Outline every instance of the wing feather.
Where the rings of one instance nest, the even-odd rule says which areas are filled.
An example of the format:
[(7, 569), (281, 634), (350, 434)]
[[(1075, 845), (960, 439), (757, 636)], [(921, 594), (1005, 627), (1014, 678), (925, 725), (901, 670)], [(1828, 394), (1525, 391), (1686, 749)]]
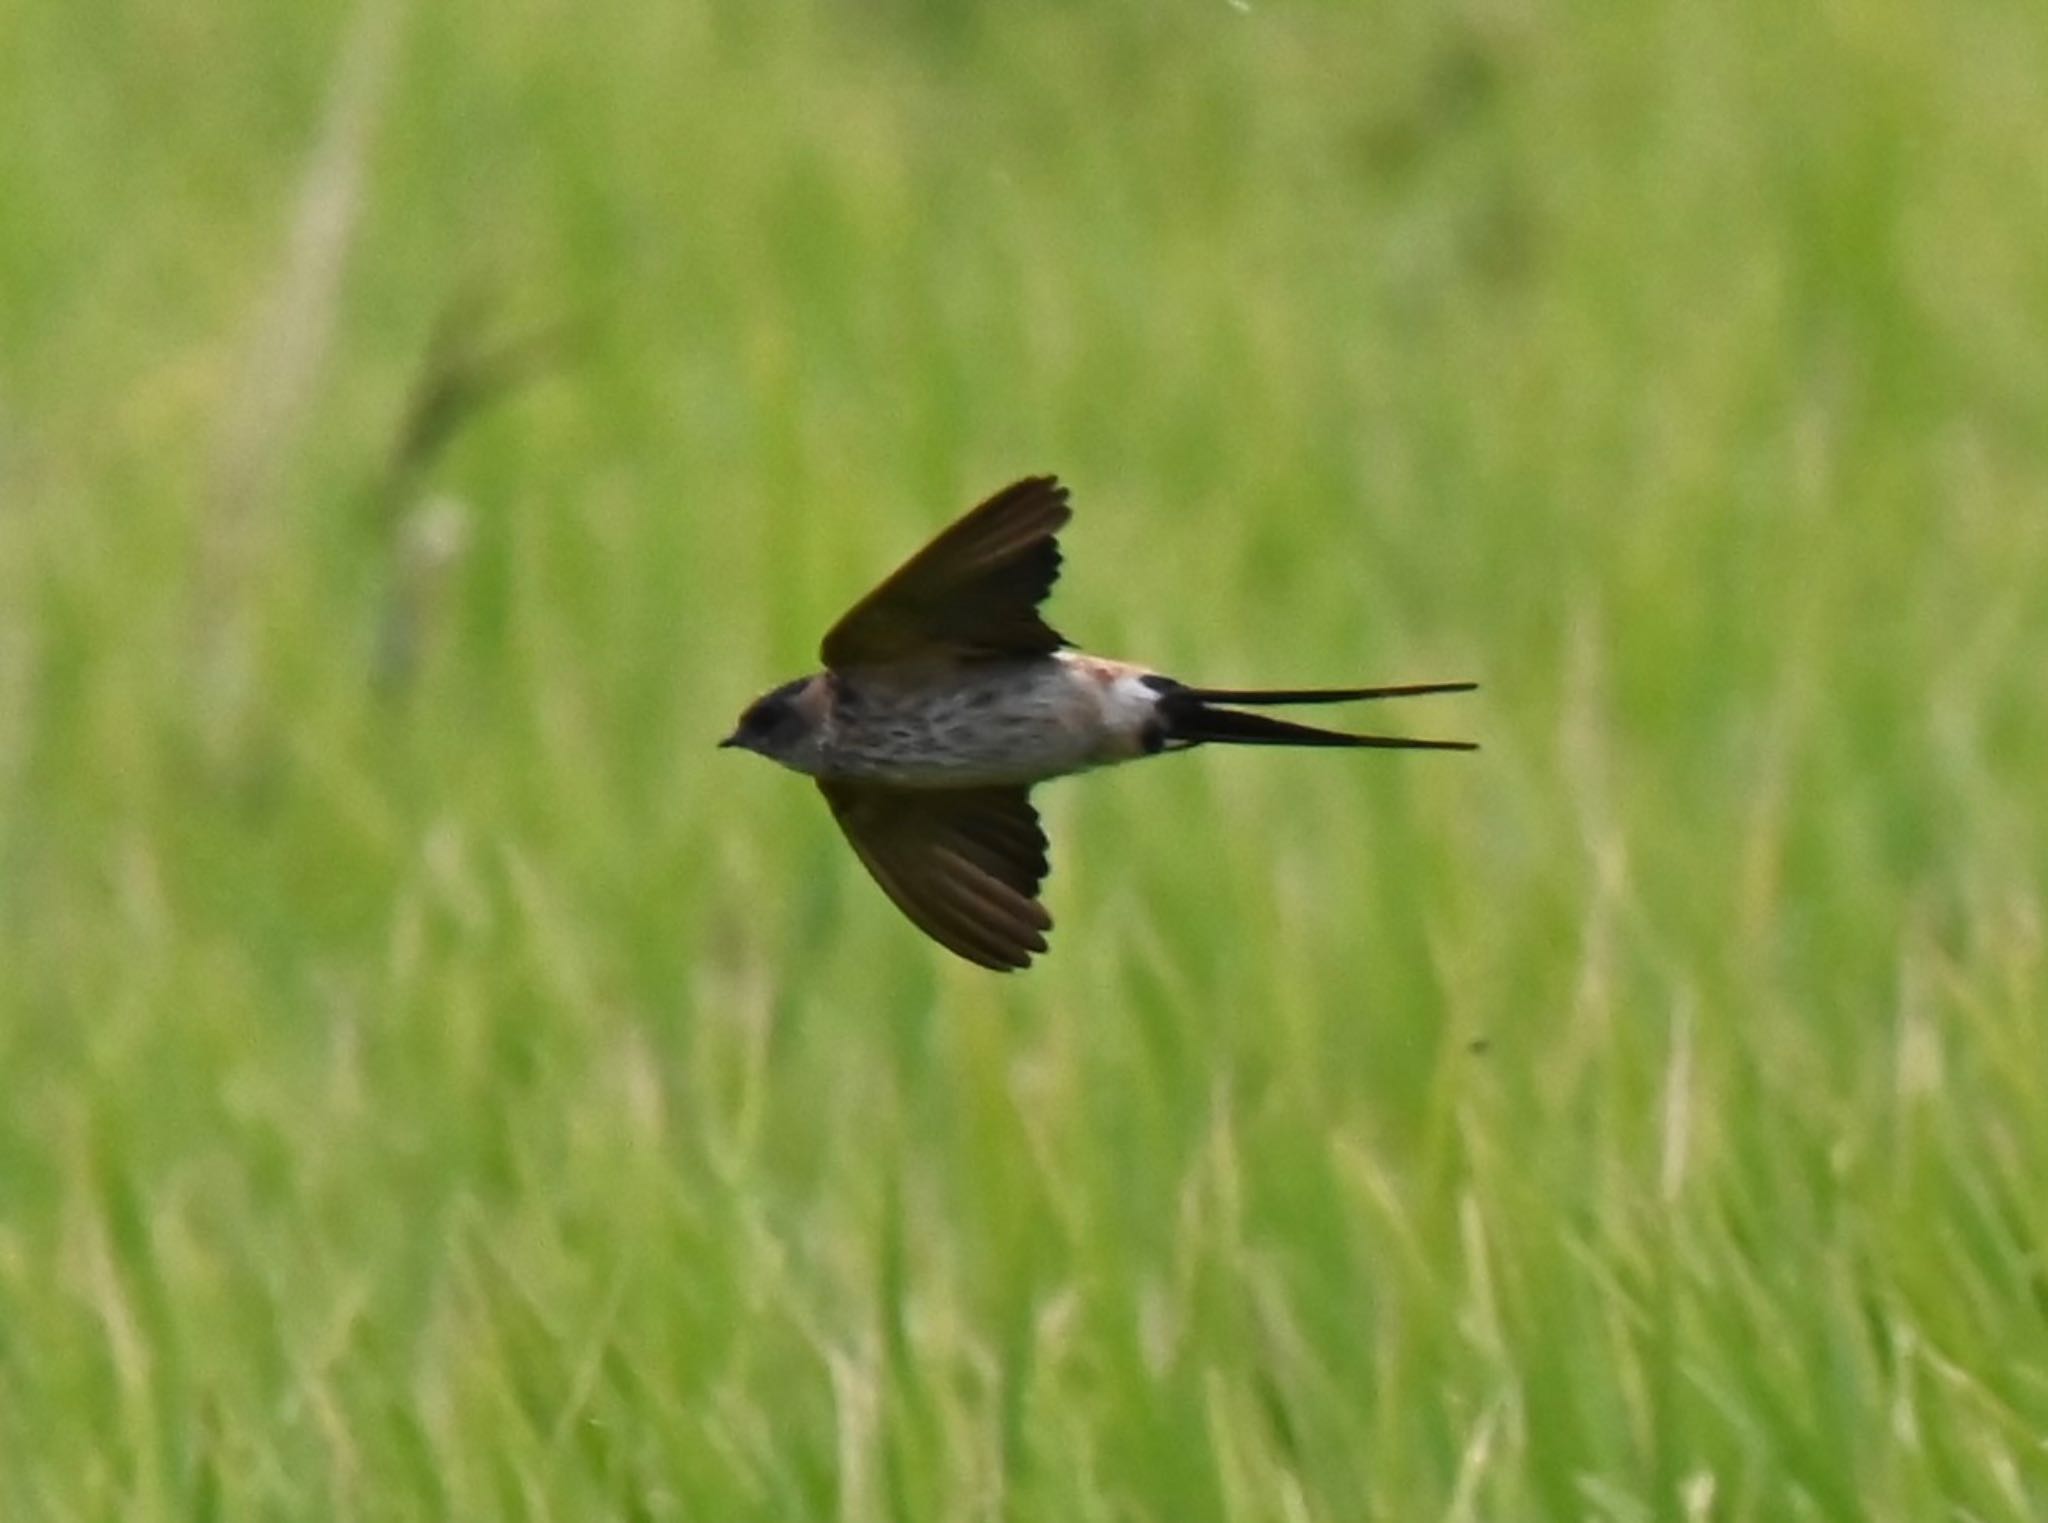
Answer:
[(820, 650), (825, 665), (832, 669), (933, 656), (973, 659), (1051, 654), (1067, 642), (1039, 616), (1038, 609), (1058, 577), (1061, 561), (1056, 535), (1071, 517), (1067, 490), (1052, 476), (1021, 479), (976, 506), (944, 530), (849, 610), (825, 636)]
[(857, 856), (898, 908), (929, 937), (968, 960), (1000, 972), (1025, 968), (1034, 954), (1045, 952), (1052, 919), (1036, 897), (1048, 866), (1043, 829), (1024, 787), (1004, 787), (946, 790), (910, 790), (823, 780), (818, 785)]

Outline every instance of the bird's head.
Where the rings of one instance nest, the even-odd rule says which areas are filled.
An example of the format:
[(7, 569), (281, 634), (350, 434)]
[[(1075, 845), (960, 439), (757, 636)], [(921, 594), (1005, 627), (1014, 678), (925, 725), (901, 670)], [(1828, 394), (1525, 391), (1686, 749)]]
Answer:
[(783, 684), (753, 701), (742, 713), (733, 732), (718, 744), (722, 748), (733, 747), (748, 750), (801, 772), (814, 771), (819, 747), (819, 726), (826, 697), (822, 678), (802, 678)]

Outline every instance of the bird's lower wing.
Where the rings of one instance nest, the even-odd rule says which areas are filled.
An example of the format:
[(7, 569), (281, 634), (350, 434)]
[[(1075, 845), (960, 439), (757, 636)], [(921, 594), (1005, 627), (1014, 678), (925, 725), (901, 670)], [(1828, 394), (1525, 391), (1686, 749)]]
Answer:
[(908, 790), (821, 780), (818, 786), (848, 840), (872, 876), (904, 914), (932, 939), (971, 962), (1000, 971), (1019, 970), (1045, 949), (1052, 920), (1036, 897), (1047, 869), (1046, 838), (1024, 787), (933, 790)]

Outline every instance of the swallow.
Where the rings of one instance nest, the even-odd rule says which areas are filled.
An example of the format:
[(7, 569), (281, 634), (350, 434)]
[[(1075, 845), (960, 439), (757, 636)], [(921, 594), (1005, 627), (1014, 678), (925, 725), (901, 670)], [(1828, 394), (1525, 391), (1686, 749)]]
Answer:
[(1050, 475), (1010, 484), (951, 524), (851, 608), (821, 641), (822, 671), (780, 685), (751, 703), (721, 746), (749, 750), (814, 779), (847, 841), (880, 887), (914, 925), (950, 951), (987, 969), (1014, 972), (1045, 951), (1053, 921), (1038, 898), (1048, 867), (1048, 841), (1029, 793), (1050, 778), (1210, 744), (1472, 751), (1474, 743), (1331, 731), (1246, 711), (1242, 708), (1377, 700), (1474, 690), (1472, 681), (1338, 689), (1237, 690), (1191, 686), (1144, 666), (1082, 654), (1045, 622), (1040, 610), (1061, 569), (1057, 535), (1071, 517), (1068, 490)]

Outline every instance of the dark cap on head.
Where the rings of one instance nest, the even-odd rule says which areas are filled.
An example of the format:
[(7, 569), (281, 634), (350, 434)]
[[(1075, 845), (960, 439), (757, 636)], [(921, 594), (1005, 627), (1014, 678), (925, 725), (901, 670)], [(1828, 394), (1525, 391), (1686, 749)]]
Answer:
[(739, 747), (758, 750), (779, 734), (803, 727), (804, 719), (797, 706), (796, 699), (809, 684), (810, 678), (800, 678), (785, 683), (758, 698), (744, 710), (733, 732), (718, 743), (718, 748)]

